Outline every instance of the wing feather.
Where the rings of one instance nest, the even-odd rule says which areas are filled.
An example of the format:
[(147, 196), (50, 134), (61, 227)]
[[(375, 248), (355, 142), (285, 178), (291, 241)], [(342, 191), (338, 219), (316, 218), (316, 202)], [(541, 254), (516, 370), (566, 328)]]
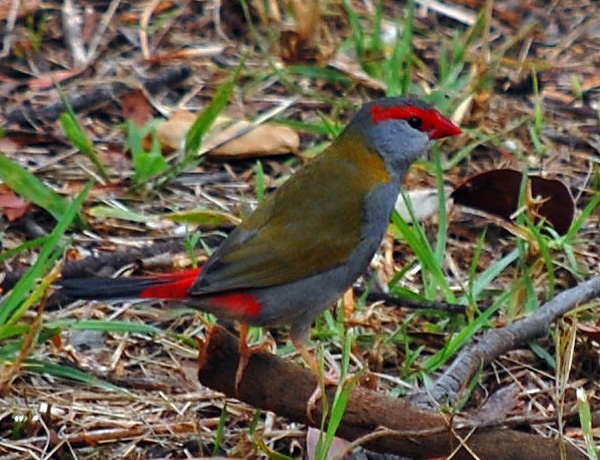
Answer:
[[(365, 196), (383, 177), (388, 178), (387, 174), (371, 178), (364, 173), (364, 164), (340, 155), (328, 155), (324, 153), (296, 174), (258, 207), (253, 214), (232, 232), (206, 263), (198, 280), (191, 290), (191, 294), (203, 294), (241, 288), (258, 288), (282, 284), (327, 271), (347, 260), (361, 240), (361, 221), (364, 217)], [(376, 166), (386, 168), (379, 156), (374, 153)]]

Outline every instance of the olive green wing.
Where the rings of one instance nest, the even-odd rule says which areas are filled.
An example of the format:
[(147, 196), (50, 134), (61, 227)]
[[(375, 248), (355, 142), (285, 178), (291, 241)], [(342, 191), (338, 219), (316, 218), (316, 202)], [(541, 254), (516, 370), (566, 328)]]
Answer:
[(351, 163), (333, 158), (321, 157), (297, 173), (257, 208), (253, 214), (232, 232), (204, 266), (201, 276), (191, 290), (192, 295), (242, 288), (259, 288), (287, 283), (329, 270), (347, 259), (360, 242), (365, 191), (348, 185), (358, 181), (360, 171)]

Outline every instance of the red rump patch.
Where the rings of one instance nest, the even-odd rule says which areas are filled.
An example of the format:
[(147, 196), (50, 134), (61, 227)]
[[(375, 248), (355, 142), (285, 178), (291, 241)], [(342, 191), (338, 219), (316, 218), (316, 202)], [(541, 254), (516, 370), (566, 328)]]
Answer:
[(261, 303), (253, 296), (246, 292), (227, 292), (225, 293), (210, 295), (210, 300), (213, 305), (231, 310), (232, 313), (243, 314), (244, 316), (251, 317), (258, 315), (261, 310)]
[[(141, 282), (148, 283), (149, 286), (142, 290), (139, 295), (140, 298), (169, 299), (180, 300), (189, 298), (189, 290), (196, 281), (202, 269), (199, 268), (176, 273), (173, 273), (138, 279)], [(211, 294), (206, 297), (215, 307), (222, 308), (238, 315), (242, 315), (248, 317), (253, 317), (260, 313), (261, 309), (261, 305), (255, 297), (246, 292), (226, 292), (222, 293)]]
[(197, 268), (180, 272), (166, 274), (147, 278), (148, 282), (155, 283), (142, 291), (138, 297), (145, 298), (168, 299), (184, 299), (188, 297), (188, 291), (195, 282), (201, 271), (201, 268)]

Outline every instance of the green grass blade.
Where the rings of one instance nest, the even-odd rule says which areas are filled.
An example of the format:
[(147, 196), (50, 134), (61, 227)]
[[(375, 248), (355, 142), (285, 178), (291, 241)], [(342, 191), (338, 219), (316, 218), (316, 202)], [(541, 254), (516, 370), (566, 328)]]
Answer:
[(264, 169), (260, 160), (257, 160), (255, 167), (255, 186), (257, 202), (260, 203), (264, 200), (266, 193), (266, 189)]
[(404, 22), (404, 28), (402, 38), (403, 43), (402, 70), (402, 74), (400, 80), (401, 84), (400, 91), (401, 95), (407, 95), (410, 91), (410, 87), (412, 79), (412, 66), (414, 23), (415, 11), (415, 0), (409, 0), (406, 9), (406, 18)]
[(92, 189), (93, 183), (89, 182), (84, 189), (68, 207), (49, 236), (40, 253), (35, 263), (25, 274), (13, 288), (0, 305), (0, 336), (6, 333), (4, 329), (15, 323), (20, 317), (23, 312), (16, 311), (24, 305), (29, 293), (33, 288), (37, 280), (42, 277), (62, 254), (62, 248), (60, 241), (64, 233), (78, 214), (81, 207), (86, 197)]
[[(406, 240), (407, 243), (416, 254), (424, 269), (430, 274), (437, 285), (442, 291), (447, 301), (454, 303), (456, 302), (456, 298), (450, 287), (441, 267), (429, 242), (426, 237), (423, 229), (416, 219), (412, 205), (407, 195), (403, 192), (402, 194), (414, 224), (410, 225), (395, 211), (392, 216), (392, 222), (398, 229)], [(427, 292), (430, 298), (433, 296), (434, 292)]]
[(462, 329), (449, 340), (447, 342), (443, 349), (436, 353), (426, 360), (424, 367), (426, 371), (431, 372), (437, 369), (446, 363), (450, 359), (480, 330), (484, 327), (489, 324), (491, 318), (501, 306), (509, 299), (512, 294), (512, 290), (505, 292), (498, 297), (491, 307), (482, 312), (475, 320)]
[(594, 439), (594, 432), (593, 428), (592, 415), (588, 398), (584, 389), (580, 387), (576, 388), (577, 404), (582, 432), (586, 445), (589, 460), (598, 460), (597, 444)]
[(46, 373), (55, 376), (69, 379), (106, 390), (124, 392), (128, 392), (124, 389), (110, 383), (102, 380), (84, 371), (67, 366), (39, 360), (31, 359), (28, 359), (25, 364), (23, 369), (41, 374)]
[(140, 323), (135, 323), (126, 321), (108, 320), (97, 320), (93, 319), (85, 320), (70, 320), (59, 320), (47, 322), (44, 325), (49, 328), (66, 328), (84, 330), (89, 330), (111, 332), (147, 333), (148, 334), (159, 334), (164, 333), (164, 331), (154, 326)]
[(318, 123), (307, 121), (295, 120), (287, 118), (279, 117), (274, 117), (272, 121), (279, 124), (283, 124), (291, 127), (297, 130), (301, 130), (323, 135), (331, 135), (331, 129), (322, 123)]
[[(24, 345), (25, 339), (21, 338), (9, 341), (8, 343), (0, 347), (0, 363), (10, 361), (12, 362), (19, 353)], [(29, 330), (29, 325), (18, 324), (12, 327), (8, 332), (11, 335), (2, 336), (1, 340), (26, 334)], [(51, 330), (43, 330), (36, 335), (35, 342), (36, 344), (45, 342), (53, 337), (59, 332), (56, 328)]]
[(312, 78), (328, 81), (334, 83), (341, 83), (347, 85), (352, 84), (352, 80), (340, 71), (330, 67), (323, 67), (315, 65), (294, 64), (286, 67), (287, 72), (291, 74), (296, 74)]
[(56, 220), (60, 220), (65, 214), (69, 206), (69, 202), (60, 195), (55, 192), (29, 171), (7, 157), (0, 152), (0, 178), (13, 190), (22, 197), (47, 210)]
[(596, 208), (600, 203), (600, 191), (596, 191), (595, 195), (585, 207), (579, 216), (571, 226), (568, 231), (564, 236), (564, 241), (571, 242), (582, 226), (587, 220), (591, 214)]
[[(156, 125), (161, 120), (153, 120), (147, 124), (144, 128), (138, 128), (133, 121), (128, 121), (127, 126), (127, 143), (131, 151), (134, 164), (135, 175), (133, 179), (135, 184), (139, 184), (166, 170), (168, 166), (168, 162), (164, 157), (162, 153), (162, 148), (156, 131), (152, 132)], [(148, 151), (143, 148), (143, 139), (151, 133), (152, 142), (151, 147)]]
[(352, 41), (354, 45), (359, 62), (362, 62), (365, 55), (365, 38), (360, 18), (353, 5), (349, 0), (343, 0), (342, 4), (347, 14), (350, 25)]
[(227, 401), (225, 401), (219, 418), (219, 422), (215, 433), (215, 437), (212, 455), (217, 456), (221, 448), (223, 441), (225, 433), (225, 428), (228, 414), (227, 407)]
[(447, 243), (448, 221), (446, 207), (446, 197), (441, 156), (438, 146), (433, 149), (434, 163), (438, 197), (438, 227), (435, 251), (435, 256), (437, 261), (440, 266), (443, 264)]
[(77, 148), (89, 158), (96, 167), (104, 180), (109, 180), (109, 174), (106, 168), (95, 151), (93, 143), (86, 134), (77, 117), (66, 95), (59, 86), (58, 88), (60, 96), (66, 111), (60, 114), (60, 119), (66, 135)]
[(44, 244), (47, 240), (49, 236), (43, 236), (30, 240), (28, 240), (12, 248), (6, 250), (0, 253), (0, 263), (10, 259), (16, 255), (22, 252)]
[(349, 329), (344, 335), (342, 351), (342, 357), (340, 381), (336, 389), (326, 430), (323, 436), (321, 435), (317, 444), (315, 458), (318, 460), (325, 460), (334, 438), (343, 418), (352, 391), (358, 381), (360, 374), (355, 374), (348, 382), (346, 378), (348, 371), (353, 335)]
[(186, 157), (190, 156), (195, 157), (199, 153), (203, 138), (219, 115), (227, 105), (235, 87), (236, 76), (228, 79), (218, 87), (215, 95), (212, 100), (198, 116), (189, 130), (186, 137), (185, 150)]
[(487, 286), (503, 272), (508, 266), (519, 258), (519, 249), (515, 249), (501, 259), (496, 261), (477, 277), (470, 290), (472, 299), (478, 299), (481, 294)]

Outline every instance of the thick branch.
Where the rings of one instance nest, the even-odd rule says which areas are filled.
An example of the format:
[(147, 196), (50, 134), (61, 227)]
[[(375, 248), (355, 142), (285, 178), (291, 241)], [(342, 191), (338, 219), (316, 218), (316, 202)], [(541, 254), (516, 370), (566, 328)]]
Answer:
[[(315, 376), (306, 368), (265, 352), (257, 352), (252, 355), (239, 386), (239, 394), (235, 392), (234, 381), (239, 358), (237, 339), (220, 327), (214, 327), (201, 350), (199, 377), (201, 383), (230, 397), (234, 397), (254, 406), (271, 411), (298, 422), (316, 425), (308, 420), (306, 413), (307, 402), (317, 383)], [(389, 452), (421, 459), (448, 456), (459, 443), (458, 439), (449, 432), (445, 418), (437, 412), (424, 410), (406, 401), (389, 397), (357, 387), (353, 392), (337, 435), (349, 440), (354, 440), (372, 432), (381, 426), (400, 432), (393, 436), (379, 437), (365, 446), (370, 449), (382, 452)], [(558, 441), (513, 430), (499, 428), (479, 429), (469, 436), (470, 429), (457, 430), (460, 437), (466, 438), (470, 450), (481, 459), (506, 460), (556, 460), (560, 459)], [(567, 446), (567, 460), (582, 460), (587, 458), (571, 446)], [(457, 460), (470, 460), (474, 458), (466, 449), (462, 448), (453, 458)], [(312, 417), (318, 422), (322, 415), (321, 407), (316, 407)], [(334, 389), (328, 388), (326, 394), (331, 401)]]
[(562, 292), (543, 305), (531, 315), (514, 322), (506, 327), (487, 331), (482, 337), (466, 346), (443, 374), (433, 385), (425, 390), (414, 395), (410, 400), (414, 403), (425, 407), (446, 401), (455, 401), (460, 391), (477, 371), (480, 367), (489, 364), (501, 355), (530, 341), (548, 334), (552, 322), (572, 309), (579, 304), (600, 296), (600, 276), (597, 276), (572, 288)]

